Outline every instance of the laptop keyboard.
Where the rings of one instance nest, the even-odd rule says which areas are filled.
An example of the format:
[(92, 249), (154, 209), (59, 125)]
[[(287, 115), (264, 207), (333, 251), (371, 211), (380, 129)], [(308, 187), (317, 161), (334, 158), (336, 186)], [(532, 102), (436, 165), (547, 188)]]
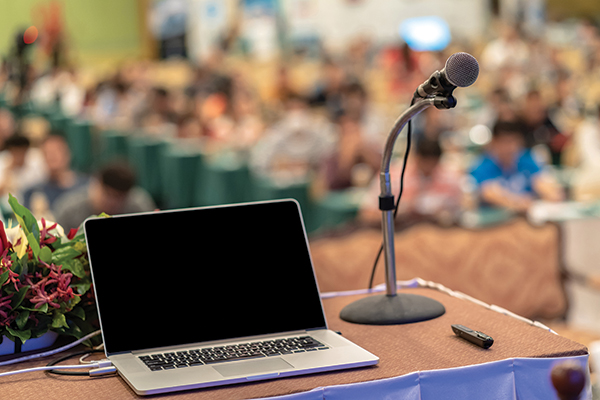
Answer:
[(261, 341), (241, 344), (215, 347), (210, 347), (193, 350), (156, 354), (138, 357), (151, 371), (156, 371), (232, 361), (246, 359), (267, 357), (315, 351), (326, 350), (330, 348), (309, 336), (298, 337), (282, 339)]

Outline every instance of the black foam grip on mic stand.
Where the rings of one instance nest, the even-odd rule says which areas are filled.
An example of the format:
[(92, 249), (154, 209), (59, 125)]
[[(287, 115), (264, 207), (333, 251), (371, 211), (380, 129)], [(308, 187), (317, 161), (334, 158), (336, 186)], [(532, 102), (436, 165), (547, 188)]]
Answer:
[(382, 211), (386, 211), (393, 210), (395, 209), (395, 205), (394, 196), (379, 196), (379, 209)]
[(454, 108), (457, 104), (457, 102), (455, 98), (451, 95), (450, 95), (446, 97), (442, 96), (437, 96), (435, 97), (434, 106), (438, 109), (449, 109)]

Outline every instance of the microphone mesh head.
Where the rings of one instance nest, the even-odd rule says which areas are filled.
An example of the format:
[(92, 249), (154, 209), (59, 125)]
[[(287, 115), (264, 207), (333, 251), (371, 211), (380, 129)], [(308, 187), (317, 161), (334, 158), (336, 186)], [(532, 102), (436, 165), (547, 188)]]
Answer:
[(445, 74), (448, 81), (455, 86), (460, 87), (467, 87), (473, 84), (477, 79), (479, 72), (479, 65), (476, 59), (470, 54), (463, 52), (459, 52), (451, 55), (447, 60), (445, 66)]

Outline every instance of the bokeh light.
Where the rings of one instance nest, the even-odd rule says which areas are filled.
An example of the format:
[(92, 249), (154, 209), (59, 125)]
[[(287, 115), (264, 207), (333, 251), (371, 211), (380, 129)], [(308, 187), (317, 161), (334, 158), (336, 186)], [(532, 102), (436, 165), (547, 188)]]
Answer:
[(23, 39), (26, 44), (32, 44), (37, 39), (38, 35), (38, 30), (35, 26), (31, 26), (25, 30), (24, 34)]
[(440, 51), (446, 48), (449, 44), (451, 40), (451, 35), (449, 27), (445, 20), (436, 16), (428, 16), (426, 17), (418, 17), (405, 20), (400, 27), (400, 35), (413, 50), (420, 51)]

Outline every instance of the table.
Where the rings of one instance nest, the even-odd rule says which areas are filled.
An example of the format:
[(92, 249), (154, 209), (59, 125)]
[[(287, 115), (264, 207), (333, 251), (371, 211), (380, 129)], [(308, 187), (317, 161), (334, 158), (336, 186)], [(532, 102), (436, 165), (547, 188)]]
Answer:
[[(180, 399), (231, 400), (278, 396), (277, 400), (370, 399), (389, 398), (416, 399), (485, 399), (508, 398), (514, 399), (553, 398), (549, 379), (550, 369), (557, 360), (575, 359), (585, 366), (589, 354), (584, 346), (519, 320), (485, 308), (480, 305), (429, 288), (409, 288), (400, 292), (422, 294), (442, 302), (446, 308), (446, 314), (436, 319), (414, 324), (394, 326), (369, 326), (350, 324), (339, 319), (339, 312), (347, 304), (365, 295), (339, 296), (323, 300), (329, 327), (341, 332), (344, 336), (380, 357), (380, 363), (376, 366), (247, 384), (177, 393), (151, 397)], [(115, 376), (92, 379), (88, 378), (47, 376), (41, 372), (11, 376), (0, 379), (0, 390), (5, 398), (38, 398), (42, 392), (46, 400), (69, 398), (104, 399), (139, 399), (122, 379)], [(456, 322), (485, 332), (495, 338), (495, 344), (488, 350), (483, 350), (454, 336), (449, 326)], [(49, 360), (20, 363), (19, 368), (45, 365)], [(0, 367), (0, 372), (14, 369), (14, 367)], [(516, 393), (516, 397), (504, 397), (506, 393)]]

